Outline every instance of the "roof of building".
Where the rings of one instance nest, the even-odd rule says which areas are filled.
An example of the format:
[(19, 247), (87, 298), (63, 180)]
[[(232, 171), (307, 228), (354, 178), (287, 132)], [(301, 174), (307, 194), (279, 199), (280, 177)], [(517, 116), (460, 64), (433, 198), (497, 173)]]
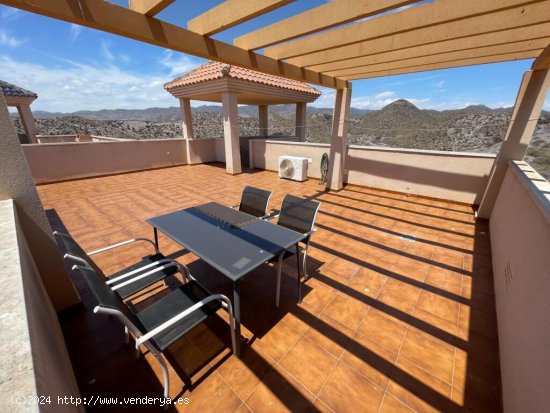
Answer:
[(4, 96), (25, 97), (31, 97), (36, 98), (39, 96), (35, 93), (17, 86), (7, 82), (0, 80), (0, 90)]
[(322, 93), (306, 83), (259, 72), (249, 69), (213, 61), (209, 61), (176, 79), (165, 84), (164, 88), (168, 91), (174, 88), (182, 86), (196, 84), (226, 77), (228, 77), (285, 89), (307, 93), (318, 96)]

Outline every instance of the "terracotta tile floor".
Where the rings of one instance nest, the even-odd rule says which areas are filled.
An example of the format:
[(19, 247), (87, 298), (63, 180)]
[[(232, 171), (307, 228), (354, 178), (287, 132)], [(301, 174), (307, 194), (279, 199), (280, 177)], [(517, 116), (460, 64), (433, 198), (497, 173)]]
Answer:
[[(172, 398), (187, 397), (190, 403), (178, 407), (185, 412), (306, 412), (360, 412), (453, 411), (495, 412), (500, 410), (500, 378), (488, 224), (475, 222), (471, 207), (355, 186), (327, 194), (315, 179), (302, 184), (279, 179), (274, 172), (262, 171), (230, 176), (217, 164), (178, 167), (46, 185), (37, 188), (54, 227), (68, 230), (87, 250), (136, 236), (152, 237), (152, 229), (144, 222), (146, 218), (213, 200), (229, 205), (237, 204), (244, 185), (249, 184), (274, 191), (271, 207), (279, 207), (285, 192), (322, 201), (309, 262), (310, 279), (305, 287), (303, 304), (296, 305), (295, 260), (289, 259), (284, 268), (281, 308), (274, 308), (275, 268), (265, 266), (248, 275), (242, 284), (243, 358), (239, 359), (230, 353), (228, 328), (222, 314), (201, 325), (169, 349)], [(123, 344), (123, 330), (116, 320), (91, 314), (95, 302), (78, 274), (72, 275), (85, 305), (62, 316), (62, 324), (82, 395), (131, 396), (162, 395), (160, 369), (149, 353), (135, 361), (130, 347)], [(220, 274), (161, 235), (160, 242), (163, 252), (189, 265), (193, 273), (212, 290), (230, 295), (231, 284)], [(97, 256), (97, 263), (109, 274), (150, 251), (146, 245)], [(94, 406), (89, 411), (109, 411), (107, 407)], [(154, 292), (162, 293), (164, 286), (157, 286)]]

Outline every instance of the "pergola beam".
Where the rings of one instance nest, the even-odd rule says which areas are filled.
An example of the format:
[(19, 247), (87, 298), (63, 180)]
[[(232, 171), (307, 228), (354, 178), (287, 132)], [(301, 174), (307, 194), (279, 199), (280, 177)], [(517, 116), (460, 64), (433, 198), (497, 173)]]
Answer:
[(134, 11), (149, 16), (153, 16), (157, 14), (163, 10), (168, 6), (176, 0), (129, 0), (129, 8)]
[(517, 0), (470, 1), (457, 0), (440, 0), (410, 8), (400, 12), (387, 15), (336, 29), (326, 33), (318, 34), (280, 45), (271, 47), (265, 50), (265, 55), (278, 59), (284, 59), (338, 47), (380, 37), (408, 31), (423, 27), (431, 27), (433, 32), (437, 30), (436, 26), (453, 21), (466, 19), (475, 16), (492, 13), (497, 11), (519, 6), (525, 6), (534, 1)]
[[(530, 26), (539, 25), (550, 22), (550, 1), (546, 0), (524, 7), (518, 7), (485, 15), (476, 16), (463, 20), (448, 22), (436, 28), (432, 27), (420, 27), (404, 33), (397, 33), (336, 48), (289, 59), (286, 62), (302, 67), (306, 67), (381, 53), (391, 50), (397, 50), (440, 42), (455, 39), (465, 39), (471, 36), (496, 32), (501, 34), (503, 41), (510, 42), (516, 40), (508, 34), (508, 30), (519, 28), (531, 30)], [(549, 33), (545, 31), (541, 33)]]
[(468, 37), (467, 38), (455, 39), (413, 47), (385, 52), (366, 56), (311, 66), (309, 68), (315, 71), (329, 73), (339, 70), (346, 69), (359, 68), (375, 64), (398, 61), (417, 57), (438, 55), (453, 52), (470, 50), (475, 51), (476, 49), (533, 40), (538, 40), (542, 38), (550, 38), (550, 23), (547, 23), (533, 26), (513, 29), (505, 32), (496, 32)]
[(343, 77), (345, 80), (354, 80), (381, 77), (412, 73), (422, 72), (443, 69), (476, 65), (526, 59), (535, 58), (541, 53), (542, 49), (525, 51), (515, 53), (503, 54), (494, 56), (473, 58), (450, 62), (414, 66), (396, 69), (367, 72)]
[(550, 69), (550, 42), (545, 49), (537, 58), (533, 64), (531, 70), (543, 70)]
[(100, 0), (81, 0), (77, 2), (70, 0), (0, 0), (0, 3), (20, 9), (130, 38), (180, 52), (186, 53), (201, 57), (248, 68), (262, 72), (331, 88), (344, 88), (348, 85), (344, 80), (338, 79), (305, 69), (236, 47), (214, 39), (209, 38), (149, 16)]
[(545, 39), (531, 40), (500, 45), (459, 51), (455, 51), (427, 56), (423, 56), (383, 63), (367, 65), (357, 68), (337, 70), (328, 73), (335, 76), (345, 77), (368, 72), (397, 69), (425, 65), (445, 63), (447, 62), (451, 63), (467, 59), (482, 58), (488, 58), (534, 50), (540, 51), (546, 47), (550, 41), (550, 37)]
[(222, 31), (287, 4), (295, 0), (226, 0), (217, 6), (187, 22), (188, 29), (202, 35), (209, 36)]
[(340, 25), (414, 3), (420, 0), (381, 0), (375, 1), (353, 0), (335, 0), (330, 2), (241, 36), (234, 39), (234, 45), (249, 50), (255, 50), (324, 30)]
[(530, 143), (542, 110), (550, 85), (550, 70), (545, 68), (540, 70), (530, 70), (525, 73), (520, 86), (508, 129), (499, 150), (490, 174), (487, 186), (478, 210), (478, 217), (489, 219), (501, 188), (508, 166), (509, 160), (523, 160)]

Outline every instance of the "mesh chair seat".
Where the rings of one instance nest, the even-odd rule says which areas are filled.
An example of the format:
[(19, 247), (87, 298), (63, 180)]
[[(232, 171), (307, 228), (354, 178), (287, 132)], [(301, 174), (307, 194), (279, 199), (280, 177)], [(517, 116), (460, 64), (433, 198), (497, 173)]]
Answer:
[[(158, 360), (162, 368), (164, 380), (164, 397), (169, 397), (169, 376), (167, 366), (161, 354), (168, 347), (208, 317), (214, 314), (224, 305), (229, 313), (233, 349), (235, 349), (235, 335), (233, 313), (231, 303), (228, 298), (220, 294), (212, 295), (197, 281), (190, 277), (187, 283), (157, 300), (152, 304), (139, 312), (132, 311), (130, 307), (106, 283), (106, 278), (89, 266), (81, 266), (75, 265), (82, 275), (95, 298), (98, 304), (94, 312), (116, 316), (125, 326), (127, 331), (132, 332), (136, 337), (136, 343), (144, 344)], [(201, 305), (188, 314), (184, 313), (200, 302)]]
[[(301, 283), (302, 273), (307, 280), (307, 271), (306, 266), (308, 245), (314, 226), (316, 216), (320, 206), (319, 202), (314, 201), (301, 198), (287, 194), (283, 200), (277, 224), (308, 236), (303, 241), (304, 247), (297, 244), (290, 247), (284, 252), (283, 259), (293, 255), (297, 257), (298, 302), (301, 302)], [(280, 269), (279, 269), (277, 285), (276, 306), (279, 302), (280, 280)], [(303, 273), (300, 268), (300, 252), (303, 256), (302, 265)], [(279, 257), (274, 257), (271, 261), (279, 260)]]
[[(58, 232), (54, 232), (55, 237), (64, 247), (67, 253), (71, 255), (73, 263), (81, 266), (85, 263), (108, 280), (111, 280), (115, 278), (159, 261), (165, 259), (165, 256), (159, 252), (142, 258), (141, 260), (109, 276), (105, 276), (101, 269), (97, 265), (94, 261), (71, 236)], [(177, 272), (177, 266), (171, 266), (139, 279), (117, 289), (116, 292), (122, 299), (126, 299), (136, 293)], [(111, 283), (112, 288), (123, 282), (131, 281), (137, 278), (147, 271), (153, 270), (156, 266), (150, 266), (142, 271), (138, 271), (118, 282)], [(74, 258), (80, 260), (75, 262)]]
[[(178, 289), (163, 297), (142, 311), (137, 313), (136, 316), (144, 327), (146, 331), (150, 331), (157, 327), (167, 320), (184, 311), (208, 296), (209, 294), (201, 285), (192, 280), (182, 286)], [(219, 300), (211, 302), (195, 311), (180, 321), (164, 334), (155, 337), (150, 340), (160, 351), (164, 350), (196, 326), (218, 311), (221, 307), (221, 302)]]
[(266, 216), (269, 200), (272, 194), (271, 192), (250, 186), (246, 186), (243, 190), (241, 201), (239, 207), (239, 211), (252, 215), (256, 217), (262, 217)]
[[(116, 290), (116, 292), (123, 300), (146, 288), (158, 282), (163, 280), (167, 277), (174, 274), (178, 271), (176, 266), (170, 266), (146, 277), (137, 280)], [(147, 256), (138, 262), (131, 265), (107, 277), (107, 280), (111, 280), (124, 274), (144, 267), (149, 264), (157, 262), (166, 258), (161, 252), (156, 254)], [(110, 286), (115, 287), (122, 282), (130, 280), (137, 277), (143, 272), (139, 272), (134, 275), (117, 282), (113, 282)], [(154, 268), (149, 267), (148, 269)]]

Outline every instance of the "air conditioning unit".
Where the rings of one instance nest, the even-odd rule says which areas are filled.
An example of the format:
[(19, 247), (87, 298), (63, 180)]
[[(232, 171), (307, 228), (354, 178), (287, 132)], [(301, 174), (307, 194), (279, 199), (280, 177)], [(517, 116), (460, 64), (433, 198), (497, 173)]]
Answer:
[(291, 156), (279, 156), (279, 177), (293, 180), (298, 181), (305, 181), (307, 178), (308, 162), (308, 158), (299, 157)]

